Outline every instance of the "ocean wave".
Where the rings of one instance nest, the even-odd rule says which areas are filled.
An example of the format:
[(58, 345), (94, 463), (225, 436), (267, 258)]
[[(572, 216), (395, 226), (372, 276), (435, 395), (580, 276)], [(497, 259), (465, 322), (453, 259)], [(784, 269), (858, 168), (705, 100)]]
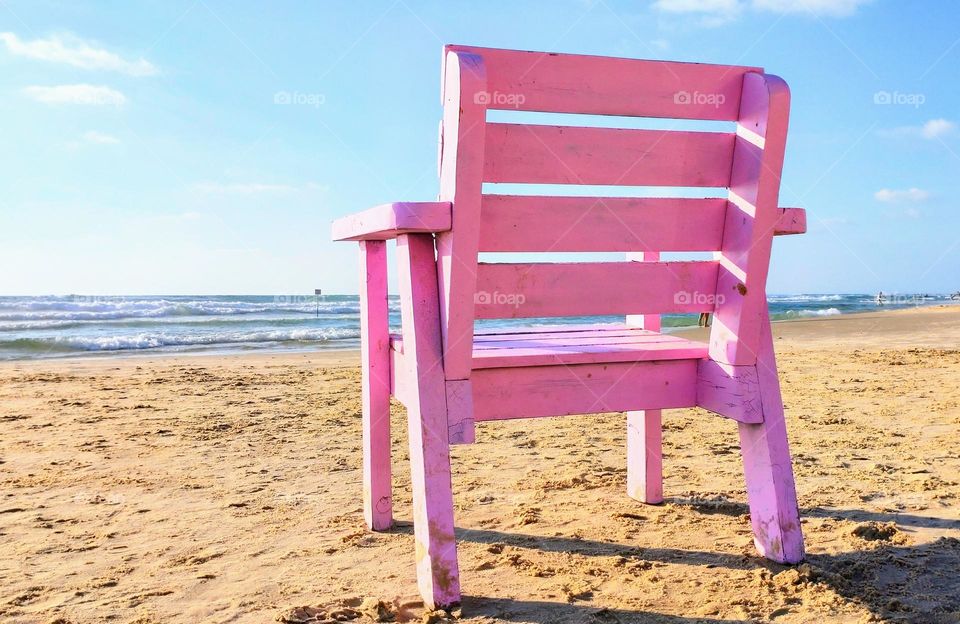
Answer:
[(792, 314), (801, 317), (807, 317), (830, 316), (843, 314), (838, 308), (832, 307), (830, 308), (813, 310), (809, 309), (804, 309), (797, 311), (790, 310), (785, 314), (790, 315)]
[(243, 344), (268, 343), (325, 342), (360, 338), (356, 328), (323, 328), (317, 329), (280, 330), (193, 334), (178, 334), (158, 332), (146, 332), (134, 334), (95, 336), (55, 336), (40, 338), (20, 338), (9, 340), (0, 340), (0, 350), (27, 352), (112, 351), (143, 350), (165, 347), (216, 346), (227, 346)]
[(772, 303), (803, 302), (817, 302), (840, 301), (847, 299), (857, 301), (869, 295), (824, 294), (799, 294), (795, 295), (768, 295), (768, 301)]
[[(9, 321), (0, 319), (0, 333), (48, 330), (65, 330), (104, 327), (115, 329), (128, 328), (181, 327), (201, 330), (217, 326), (229, 327), (266, 325), (279, 326), (316, 325), (318, 321), (314, 315), (280, 316), (250, 314), (252, 315), (173, 317), (145, 318), (141, 317), (131, 317), (100, 319), (40, 319)], [(319, 321), (327, 323), (358, 323), (359, 314), (354, 313), (325, 314)]]
[(320, 315), (359, 314), (359, 302), (343, 301), (322, 302), (317, 303), (299, 298), (287, 298), (279, 297), (274, 301), (263, 302), (241, 301), (189, 300), (181, 301), (164, 299), (130, 300), (30, 300), (0, 301), (0, 321), (75, 320), (99, 321), (134, 318), (152, 318), (198, 316), (224, 316), (262, 314), (290, 314), (315, 315), (319, 309)]
[(0, 332), (9, 331), (9, 332), (18, 331), (43, 330), (69, 329), (83, 326), (83, 322), (68, 320), (31, 320), (29, 321), (0, 321)]

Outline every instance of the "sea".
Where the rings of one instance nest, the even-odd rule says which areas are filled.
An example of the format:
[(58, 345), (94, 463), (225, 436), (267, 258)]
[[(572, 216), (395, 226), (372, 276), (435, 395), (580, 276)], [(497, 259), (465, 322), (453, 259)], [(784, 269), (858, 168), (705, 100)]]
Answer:
[[(206, 354), (220, 352), (340, 350), (356, 349), (359, 344), (359, 301), (357, 295), (315, 295), (107, 296), (68, 295), (64, 296), (0, 297), (0, 360), (143, 354)], [(950, 294), (888, 294), (884, 305), (878, 305), (874, 294), (797, 294), (768, 296), (772, 319), (777, 321), (951, 303)], [(568, 319), (537, 319), (477, 321), (478, 327), (620, 322), (622, 317), (601, 317)], [(697, 315), (665, 315), (662, 322), (666, 332), (697, 324)], [(389, 303), (391, 329), (399, 332), (399, 298), (391, 297)]]

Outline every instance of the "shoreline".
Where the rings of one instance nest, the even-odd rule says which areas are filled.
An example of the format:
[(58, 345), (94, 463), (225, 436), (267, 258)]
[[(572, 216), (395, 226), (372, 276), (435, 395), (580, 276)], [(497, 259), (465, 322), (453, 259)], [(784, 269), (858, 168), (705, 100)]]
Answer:
[[(323, 366), (359, 365), (359, 347), (285, 347), (254, 349), (212, 348), (208, 350), (186, 351), (156, 349), (104, 351), (95, 351), (46, 357), (29, 357), (0, 360), (0, 368), (28, 364), (80, 363), (113, 362), (126, 360), (181, 359), (199, 361), (205, 358), (231, 358), (246, 359), (269, 358), (293, 361), (315, 358)], [(817, 329), (829, 329), (830, 325), (904, 317), (927, 316), (933, 318), (952, 312), (960, 312), (960, 303), (954, 304), (939, 304), (909, 308), (856, 312), (834, 315), (775, 320), (772, 325), (775, 338), (789, 337), (816, 340)], [(708, 329), (691, 326), (670, 328), (666, 333), (681, 335), (693, 340), (707, 341)], [(903, 327), (905, 333), (916, 334), (909, 327)]]

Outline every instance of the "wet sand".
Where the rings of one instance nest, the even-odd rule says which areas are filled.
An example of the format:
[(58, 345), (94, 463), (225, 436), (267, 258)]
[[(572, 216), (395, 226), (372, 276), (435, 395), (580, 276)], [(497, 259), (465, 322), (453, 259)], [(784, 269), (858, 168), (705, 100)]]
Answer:
[[(960, 622), (960, 308), (945, 307), (777, 323), (776, 341), (808, 554), (807, 564), (790, 568), (757, 558), (752, 543), (734, 423), (697, 409), (665, 412), (665, 505), (645, 506), (625, 496), (625, 422), (621, 414), (479, 424), (476, 445), (454, 447), (454, 481), (465, 622)], [(373, 534), (363, 528), (360, 497), (360, 407), (358, 358), (355, 352), (71, 359), (0, 363), (0, 621), (13, 623), (296, 622), (436, 619), (419, 605), (415, 580), (404, 413), (398, 405), (393, 414), (396, 528)]]

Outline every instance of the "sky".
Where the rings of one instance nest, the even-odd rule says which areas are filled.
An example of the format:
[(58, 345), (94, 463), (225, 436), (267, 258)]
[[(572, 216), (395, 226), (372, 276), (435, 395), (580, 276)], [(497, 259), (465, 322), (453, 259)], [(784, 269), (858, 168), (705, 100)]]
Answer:
[(458, 2), (449, 0), (231, 2), (210, 0), (115, 2), (0, 0), (0, 295), (55, 294), (196, 294), (357, 293), (357, 245), (330, 242), (331, 220), (385, 201), (433, 200), (437, 194), (436, 159), (441, 47), (447, 43), (545, 51), (760, 66), (784, 78), (792, 89), (792, 111), (780, 204), (808, 209), (808, 234), (775, 239), (769, 293), (877, 292), (952, 292), (960, 289), (960, 129), (960, 3), (881, 0), (579, 0)]

